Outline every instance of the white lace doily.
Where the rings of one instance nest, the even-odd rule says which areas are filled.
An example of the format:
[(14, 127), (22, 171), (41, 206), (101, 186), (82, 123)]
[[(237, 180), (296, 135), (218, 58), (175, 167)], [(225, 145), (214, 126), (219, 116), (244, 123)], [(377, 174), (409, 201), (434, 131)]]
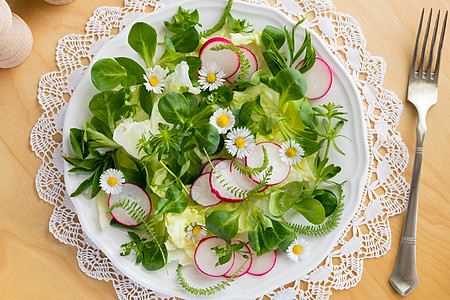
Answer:
[[(308, 18), (304, 25), (318, 32), (351, 75), (359, 90), (364, 109), (364, 117), (367, 127), (370, 152), (370, 162), (361, 203), (357, 212), (329, 255), (317, 268), (287, 287), (282, 287), (265, 296), (271, 299), (328, 299), (333, 290), (347, 289), (356, 285), (361, 280), (364, 259), (380, 257), (389, 250), (391, 242), (389, 217), (401, 213), (406, 207), (409, 185), (402, 176), (408, 161), (407, 149), (396, 130), (403, 108), (401, 102), (395, 94), (382, 88), (386, 66), (383, 58), (371, 56), (365, 49), (366, 43), (358, 23), (350, 16), (337, 12), (330, 0), (276, 0), (274, 7), (293, 17)], [(76, 247), (79, 266), (88, 276), (113, 283), (119, 299), (167, 299), (171, 296), (162, 295), (138, 285), (117, 270), (83, 232), (65, 188), (63, 180), (63, 166), (61, 137), (67, 97), (71, 95), (87, 68), (86, 62), (90, 61), (101, 46), (135, 18), (151, 8), (157, 9), (174, 4), (179, 4), (179, 0), (124, 0), (124, 7), (101, 7), (95, 10), (86, 27), (86, 33), (68, 35), (59, 41), (56, 51), (58, 71), (45, 74), (39, 82), (38, 99), (44, 111), (31, 132), (31, 148), (42, 161), (35, 181), (39, 196), (54, 206), (48, 228), (59, 241)], [(248, 0), (262, 5), (270, 5), (264, 0)]]

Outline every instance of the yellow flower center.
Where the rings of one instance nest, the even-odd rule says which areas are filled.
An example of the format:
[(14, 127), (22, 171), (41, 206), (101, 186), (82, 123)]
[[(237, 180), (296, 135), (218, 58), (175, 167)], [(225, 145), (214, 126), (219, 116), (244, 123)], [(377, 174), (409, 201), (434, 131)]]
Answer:
[(114, 177), (109, 177), (107, 182), (109, 182), (107, 183), (111, 186), (116, 186), (118, 182), (118, 180)]
[(212, 73), (211, 73), (207, 75), (207, 78), (206, 78), (209, 83), (214, 83), (216, 80), (216, 75)]
[(192, 234), (197, 235), (201, 232), (202, 227), (199, 225), (195, 225), (197, 226), (194, 226), (192, 230)]
[(297, 255), (301, 254), (302, 250), (302, 247), (299, 245), (297, 245), (293, 247), (293, 250), (292, 250), (295, 255)]
[(219, 116), (217, 120), (217, 124), (221, 127), (225, 127), (229, 124), (229, 120), (228, 116), (224, 115), (220, 115), (222, 116)]
[(293, 157), (296, 155), (297, 151), (293, 148), (291, 148), (293, 147), (289, 148), (286, 150), (286, 154), (287, 156), (292, 158)]
[(235, 142), (235, 143), (237, 147), (242, 148), (245, 146), (245, 142), (244, 138), (240, 137), (238, 137)]
[(150, 85), (154, 87), (158, 84), (158, 79), (156, 77), (152, 76), (149, 80)]

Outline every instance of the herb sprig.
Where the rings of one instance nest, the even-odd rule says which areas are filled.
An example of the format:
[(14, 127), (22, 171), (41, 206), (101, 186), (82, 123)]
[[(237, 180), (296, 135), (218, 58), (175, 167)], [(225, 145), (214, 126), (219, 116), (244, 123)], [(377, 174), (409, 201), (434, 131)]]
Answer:
[(116, 202), (109, 207), (107, 212), (109, 213), (116, 208), (122, 208), (129, 214), (132, 219), (143, 224), (145, 228), (145, 232), (150, 236), (150, 241), (146, 242), (135, 234), (129, 234), (132, 239), (132, 242), (123, 244), (121, 247), (123, 250), (121, 255), (126, 255), (130, 254), (131, 250), (135, 250), (137, 255), (136, 263), (142, 263), (144, 267), (153, 271), (165, 267), (168, 275), (167, 260), (168, 253), (165, 244), (161, 242), (162, 238), (158, 236), (151, 223), (145, 216), (145, 211), (134, 202), (133, 202), (128, 199), (123, 199)]

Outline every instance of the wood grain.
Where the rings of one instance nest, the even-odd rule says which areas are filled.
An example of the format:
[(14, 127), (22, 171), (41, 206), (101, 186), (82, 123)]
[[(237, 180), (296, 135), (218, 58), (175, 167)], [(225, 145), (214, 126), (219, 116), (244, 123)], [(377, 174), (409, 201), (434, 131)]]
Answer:
[[(122, 4), (121, 0), (99, 1), (77, 0), (65, 6), (53, 6), (41, 0), (8, 0), (12, 11), (21, 16), (32, 30), (34, 38), (33, 50), (27, 60), (17, 68), (0, 70), (0, 183), (0, 299), (113, 299), (117, 298), (112, 284), (90, 278), (81, 271), (77, 264), (75, 248), (61, 243), (48, 232), (48, 224), (52, 206), (40, 199), (35, 189), (34, 180), (41, 161), (34, 156), (29, 145), (29, 132), (42, 112), (36, 98), (39, 78), (44, 74), (56, 70), (55, 49), (58, 39), (72, 33), (83, 33), (85, 24), (95, 8), (102, 6), (118, 6)], [(450, 113), (450, 32), (446, 39), (441, 71), (438, 104), (430, 110), (427, 121), (429, 130), (426, 140), (424, 163), (422, 169), (418, 226), (417, 261), (420, 285), (407, 299), (450, 299), (450, 288), (448, 284), (450, 269), (448, 250), (450, 246), (450, 208), (448, 203), (450, 186), (447, 176), (449, 167), (450, 131), (448, 120)], [(406, 102), (406, 92), (408, 72), (420, 11), (424, 7), (450, 9), (448, 0), (381, 0), (369, 1), (347, 0), (333, 0), (336, 10), (353, 16), (361, 26), (370, 54), (385, 58), (387, 69), (383, 87), (397, 94), (405, 106), (398, 129), (410, 152), (410, 162), (404, 176), (410, 181), (417, 115), (413, 106)], [(401, 299), (390, 286), (388, 280), (394, 265), (404, 219), (403, 214), (389, 219), (392, 232), (391, 250), (383, 257), (365, 260), (362, 278), (356, 287), (342, 291), (333, 291), (332, 299)]]

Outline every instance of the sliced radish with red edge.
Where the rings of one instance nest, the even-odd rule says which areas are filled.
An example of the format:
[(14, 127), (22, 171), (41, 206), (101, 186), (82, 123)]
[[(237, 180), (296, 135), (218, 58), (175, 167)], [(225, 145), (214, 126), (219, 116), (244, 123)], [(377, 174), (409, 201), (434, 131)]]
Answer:
[(221, 201), (215, 194), (211, 192), (210, 183), (210, 173), (206, 173), (199, 176), (193, 183), (190, 188), (190, 195), (193, 200), (205, 207), (213, 206), (219, 204)]
[[(202, 169), (201, 174), (203, 174), (211, 172), (212, 168), (211, 164), (209, 162), (205, 163), (205, 164)], [(218, 163), (224, 159), (218, 158), (214, 159), (212, 159), (211, 162), (214, 166)]]
[[(137, 185), (132, 183), (124, 183), (122, 186), (122, 191), (118, 194), (110, 195), (108, 201), (108, 207), (112, 206), (113, 204), (122, 200), (130, 200), (131, 203), (134, 202), (145, 211), (145, 215), (144, 219), (147, 218), (151, 211), (152, 207), (151, 200), (149, 196), (146, 191)], [(112, 217), (120, 223), (124, 225), (131, 226), (138, 225), (142, 223), (133, 219), (127, 211), (120, 207), (115, 207), (111, 212)]]
[(205, 238), (200, 241), (196, 249), (194, 256), (194, 260), (197, 267), (201, 272), (209, 276), (216, 277), (224, 276), (232, 267), (234, 262), (235, 256), (234, 252), (231, 259), (226, 264), (215, 266), (218, 261), (218, 257), (212, 249), (217, 246), (226, 244), (226, 240), (213, 236), (214, 237)]
[[(244, 47), (240, 46), (236, 48), (240, 48), (243, 52), (244, 57), (248, 60), (250, 67), (248, 71), (248, 73), (244, 79), (244, 81), (249, 81), (252, 77), (254, 73), (258, 70), (258, 62), (256, 57), (254, 53), (250, 50)], [(241, 68), (239, 68), (239, 70), (233, 75), (226, 80), (231, 83), (237, 81)]]
[[(332, 85), (333, 78), (331, 69), (327, 63), (322, 59), (316, 56), (316, 60), (314, 66), (309, 70), (303, 74), (303, 76), (307, 83), (307, 91), (305, 96), (311, 100), (319, 99), (326, 95), (330, 89)], [(296, 68), (299, 69), (303, 63), (303, 61), (301, 61)]]
[(256, 175), (252, 175), (251, 178), (255, 181), (259, 183), (261, 182), (269, 167), (269, 166), (273, 166), (272, 174), (269, 179), (267, 183), (269, 186), (278, 184), (284, 181), (288, 177), (290, 170), (290, 166), (281, 160), (280, 151), (281, 147), (277, 144), (269, 142), (263, 142), (257, 144), (254, 149), (246, 158), (246, 165), (250, 167), (255, 168), (259, 167), (263, 164), (264, 160), (264, 153), (262, 147), (264, 146), (267, 152), (269, 164), (265, 171), (261, 172)]
[[(245, 200), (246, 196), (243, 197), (234, 193), (228, 190), (231, 187), (235, 187), (239, 189), (247, 192), (252, 190), (258, 185), (247, 176), (241, 173), (236, 169), (234, 167), (231, 160), (227, 159), (220, 162), (215, 166), (216, 171), (222, 176), (218, 179), (214, 172), (211, 172), (210, 177), (210, 184), (211, 190), (217, 197), (223, 201), (234, 203), (241, 202)], [(220, 182), (223, 180), (224, 183)]]
[(199, 57), (203, 65), (206, 65), (210, 63), (216, 63), (222, 71), (226, 74), (225, 79), (231, 76), (237, 72), (240, 66), (239, 57), (234, 51), (227, 49), (216, 51), (210, 49), (221, 44), (232, 44), (230, 41), (224, 38), (214, 37), (205, 42), (201, 48), (199, 52)]
[(275, 265), (277, 257), (276, 252), (275, 250), (264, 254), (260, 256), (258, 256), (254, 253), (252, 257), (252, 264), (250, 268), (247, 273), (253, 275), (257, 276), (261, 276), (266, 274), (270, 271), (272, 270)]
[[(224, 276), (224, 277), (229, 278), (235, 274), (241, 267), (245, 262), (245, 264), (239, 272), (235, 277), (236, 278), (241, 276), (247, 273), (250, 268), (252, 264), (252, 256), (247, 262), (247, 258), (244, 258), (244, 256), (240, 254), (235, 254), (235, 258), (234, 263), (232, 267)], [(251, 251), (248, 243), (240, 250), (243, 251), (249, 252), (248, 256), (249, 256), (251, 255), (250, 251)], [(233, 244), (242, 242), (240, 241), (233, 241)]]

